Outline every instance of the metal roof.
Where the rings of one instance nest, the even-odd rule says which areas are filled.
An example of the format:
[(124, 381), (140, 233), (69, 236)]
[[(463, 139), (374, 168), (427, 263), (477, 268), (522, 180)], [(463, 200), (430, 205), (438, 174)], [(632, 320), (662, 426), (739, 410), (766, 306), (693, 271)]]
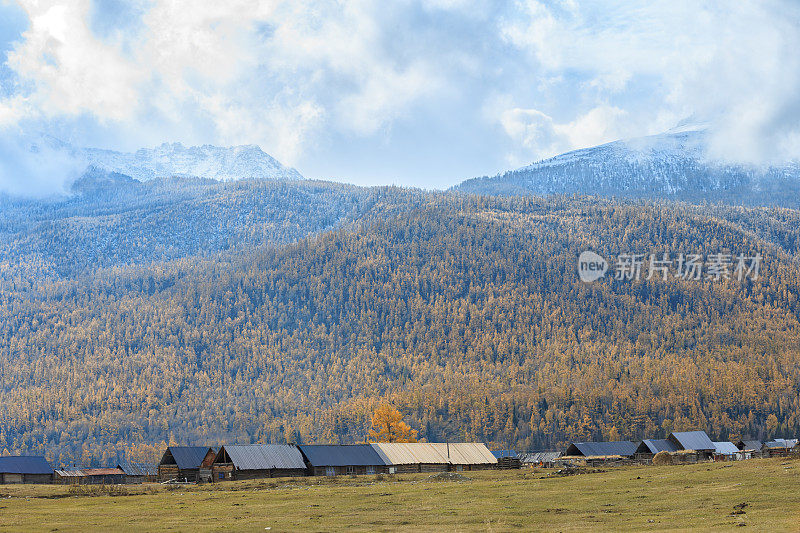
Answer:
[(762, 442), (759, 440), (743, 440), (738, 443), (741, 450), (746, 451), (744, 450), (751, 451), (760, 451), (762, 447)]
[(797, 445), (798, 441), (797, 439), (774, 439), (771, 441), (766, 442), (762, 445), (767, 448), (785, 448), (790, 449)]
[(373, 443), (372, 446), (387, 465), (420, 464), (497, 464), (497, 459), (484, 444), (480, 443)]
[(724, 441), (718, 442), (714, 441), (713, 443), (715, 447), (715, 454), (722, 455), (735, 455), (739, 453), (739, 449), (731, 442)]
[(497, 464), (497, 459), (483, 443), (430, 443), (442, 455), (448, 458), (450, 464), (461, 464), (465, 465), (484, 464)]
[(704, 451), (714, 451), (715, 447), (713, 443), (706, 433), (705, 431), (692, 431), (688, 432), (674, 432), (670, 435), (683, 450)]
[(199, 468), (203, 460), (210, 449), (216, 452), (216, 450), (210, 447), (170, 446), (162, 457), (161, 464), (172, 464), (170, 463), (164, 463), (168, 451), (172, 456), (179, 469), (194, 469)]
[(517, 454), (514, 450), (494, 450), (490, 452), (498, 459), (505, 458), (519, 458)]
[(124, 475), (124, 472), (118, 468), (96, 468), (82, 469), (73, 468), (69, 469), (59, 469), (54, 472), (61, 477), (82, 477), (95, 476), (118, 475)]
[(4, 456), (0, 458), (0, 473), (17, 474), (52, 474), (53, 470), (43, 456)]
[(218, 453), (215, 462), (223, 462), (223, 453), (227, 454), (236, 469), (241, 470), (297, 469), (305, 469), (306, 465), (298, 448), (294, 445), (282, 444), (255, 444), (251, 445), (227, 445), (222, 447)]
[(636, 453), (637, 445), (630, 441), (614, 441), (610, 442), (590, 442), (572, 443), (568, 449), (566, 455), (581, 455), (587, 457), (614, 456), (630, 457)]
[(558, 451), (541, 451), (537, 452), (531, 452), (519, 454), (522, 459), (523, 463), (529, 463), (536, 464), (542, 462), (550, 462), (554, 461), (558, 459), (562, 456), (562, 452)]
[(671, 452), (678, 451), (677, 445), (666, 439), (647, 439), (642, 441), (642, 442), (637, 449), (637, 453), (649, 453), (656, 454), (662, 451)]
[(367, 444), (362, 444), (358, 445), (305, 445), (299, 446), (302, 453), (312, 466), (374, 466), (387, 464), (375, 450), (373, 447)]
[(117, 467), (123, 471), (126, 475), (133, 476), (156, 476), (158, 473), (158, 465), (151, 463), (129, 462), (118, 463)]

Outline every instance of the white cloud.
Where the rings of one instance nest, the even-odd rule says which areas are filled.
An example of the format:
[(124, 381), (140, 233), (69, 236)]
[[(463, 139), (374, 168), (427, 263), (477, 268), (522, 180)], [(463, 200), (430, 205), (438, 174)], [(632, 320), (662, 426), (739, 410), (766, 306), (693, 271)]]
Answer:
[[(635, 111), (627, 113), (628, 129), (650, 134), (663, 127), (663, 117), (700, 116), (712, 124), (712, 156), (756, 162), (796, 159), (800, 156), (796, 140), (800, 134), (800, 95), (796, 90), (800, 77), (800, 4), (790, 0), (747, 0), (733, 3), (717, 1), (701, 3), (686, 0), (585, 3), (543, 2), (530, 0), (520, 3), (524, 16), (504, 20), (500, 29), (507, 42), (526, 52), (549, 73), (571, 72), (578, 79), (588, 79), (586, 86), (594, 90), (594, 100), (582, 104), (594, 107), (611, 99)], [(574, 147), (583, 146), (592, 139), (603, 117), (597, 116), (585, 125), (589, 132), (584, 140), (576, 133)], [(610, 114), (608, 120), (619, 121), (619, 114)]]

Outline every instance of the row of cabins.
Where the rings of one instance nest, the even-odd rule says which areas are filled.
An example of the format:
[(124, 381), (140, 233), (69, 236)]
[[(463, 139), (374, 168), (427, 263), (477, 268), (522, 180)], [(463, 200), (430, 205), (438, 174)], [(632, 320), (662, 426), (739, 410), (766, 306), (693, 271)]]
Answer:
[(218, 449), (207, 447), (168, 447), (158, 467), (158, 476), (160, 481), (175, 481), (196, 482), (281, 477), (359, 475), (477, 470), (497, 467), (498, 459), (482, 443), (375, 443), (371, 444), (336, 445), (303, 445), (273, 444), (227, 445)]
[(575, 458), (584, 460), (588, 463), (628, 462), (632, 461), (649, 462), (660, 452), (666, 452), (671, 456), (673, 462), (693, 462), (713, 460), (718, 461), (751, 459), (757, 457), (774, 457), (800, 453), (797, 439), (777, 439), (763, 443), (757, 440), (741, 440), (735, 443), (726, 441), (712, 441), (704, 431), (692, 431), (688, 432), (673, 432), (665, 439), (646, 439), (637, 444), (630, 441), (596, 442), (581, 442), (571, 443), (561, 461)]

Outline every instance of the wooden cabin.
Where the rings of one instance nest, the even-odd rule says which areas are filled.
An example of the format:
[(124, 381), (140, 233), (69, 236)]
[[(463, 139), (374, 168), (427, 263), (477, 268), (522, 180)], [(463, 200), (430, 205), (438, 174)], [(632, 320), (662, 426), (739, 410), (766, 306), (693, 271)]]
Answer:
[(316, 476), (361, 475), (388, 473), (388, 466), (374, 448), (368, 444), (355, 444), (353, 445), (303, 445), (299, 446), (307, 466), (308, 474)]
[(67, 468), (55, 470), (55, 482), (66, 485), (105, 485), (126, 484), (125, 474), (120, 468)]
[(675, 453), (679, 448), (671, 441), (667, 439), (644, 439), (638, 446), (634, 455), (634, 458), (639, 461), (646, 462), (651, 462), (655, 455), (661, 452)]
[(562, 452), (558, 451), (536, 451), (534, 452), (527, 452), (520, 454), (522, 466), (527, 467), (553, 468), (557, 466), (559, 461), (562, 456)]
[(135, 484), (149, 482), (154, 482), (158, 480), (158, 465), (153, 463), (130, 462), (126, 461), (118, 464), (117, 467), (124, 472), (126, 477), (125, 481), (129, 484)]
[(2, 456), (0, 459), (0, 484), (37, 484), (52, 483), (53, 479), (53, 469), (43, 456)]
[(687, 432), (672, 432), (668, 438), (680, 451), (688, 452), (692, 452), (697, 455), (697, 460), (709, 460), (713, 458), (716, 448), (711, 440), (705, 431), (691, 431)]
[(211, 468), (218, 450), (208, 447), (170, 446), (165, 452), (158, 466), (158, 480), (163, 481), (192, 482), (211, 481)]
[(497, 460), (496, 468), (501, 469), (517, 469), (521, 468), (521, 460), (517, 453), (513, 450), (496, 450), (491, 452)]
[(302, 454), (296, 446), (284, 444), (254, 444), (252, 445), (228, 445), (221, 447), (212, 464), (212, 480), (215, 481), (283, 477), (305, 476), (307, 467)]

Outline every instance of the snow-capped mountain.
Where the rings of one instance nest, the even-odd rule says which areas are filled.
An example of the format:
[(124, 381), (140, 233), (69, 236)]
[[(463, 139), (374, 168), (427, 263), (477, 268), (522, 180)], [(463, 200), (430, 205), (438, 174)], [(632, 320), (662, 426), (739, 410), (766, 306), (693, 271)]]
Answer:
[(779, 205), (797, 205), (800, 191), (800, 165), (792, 162), (782, 166), (763, 167), (733, 164), (712, 160), (707, 157), (708, 128), (703, 125), (685, 124), (661, 134), (613, 142), (590, 148), (573, 151), (495, 176), (470, 179), (457, 186), (457, 190), (481, 194), (529, 195), (572, 194), (642, 198), (677, 199), (692, 201), (722, 201), (728, 203)]
[(209, 145), (186, 147), (179, 143), (166, 143), (152, 149), (140, 149), (133, 153), (126, 153), (97, 149), (82, 149), (78, 152), (86, 160), (87, 164), (102, 169), (124, 174), (143, 181), (157, 177), (190, 176), (209, 178), (222, 181), (246, 178), (285, 179), (303, 179), (302, 175), (294, 169), (286, 167), (255, 145), (220, 147)]
[(220, 147), (209, 145), (187, 147), (179, 143), (165, 143), (153, 148), (143, 148), (131, 153), (93, 148), (76, 147), (50, 136), (43, 136), (32, 143), (32, 152), (46, 150), (51, 153), (55, 152), (67, 155), (82, 168), (92, 168), (125, 175), (143, 181), (155, 178), (176, 176), (206, 178), (222, 181), (251, 178), (286, 180), (294, 180), (305, 179), (296, 169), (285, 166), (255, 145)]

